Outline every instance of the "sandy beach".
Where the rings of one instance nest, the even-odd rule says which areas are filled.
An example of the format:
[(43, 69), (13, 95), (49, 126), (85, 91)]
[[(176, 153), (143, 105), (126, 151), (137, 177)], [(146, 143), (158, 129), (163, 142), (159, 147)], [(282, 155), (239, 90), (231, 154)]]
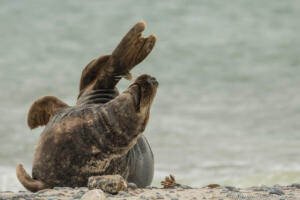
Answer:
[(16, 193), (6, 191), (0, 192), (0, 200), (13, 199), (24, 199), (28, 200), (35, 199), (45, 200), (58, 199), (62, 200), (81, 199), (104, 199), (111, 200), (115, 199), (130, 200), (136, 200), (141, 199), (150, 200), (155, 199), (178, 200), (183, 199), (194, 200), (198, 199), (219, 200), (237, 200), (241, 199), (246, 200), (295, 200), (300, 199), (300, 184), (292, 184), (288, 186), (273, 185), (275, 186), (255, 186), (247, 188), (238, 188), (230, 186), (223, 186), (211, 185), (211, 187), (207, 186), (200, 188), (194, 188), (188, 189), (184, 186), (172, 189), (165, 189), (154, 187), (148, 187), (145, 189), (138, 189), (130, 188), (126, 191), (121, 191), (115, 195), (104, 193), (99, 189), (90, 190), (84, 187), (78, 188), (59, 187), (51, 189), (42, 190), (36, 193), (32, 193), (27, 191), (20, 191)]

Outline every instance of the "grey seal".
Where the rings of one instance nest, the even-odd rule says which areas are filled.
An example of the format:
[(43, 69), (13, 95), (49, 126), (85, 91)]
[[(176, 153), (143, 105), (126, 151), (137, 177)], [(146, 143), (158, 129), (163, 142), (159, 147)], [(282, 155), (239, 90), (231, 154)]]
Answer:
[(31, 129), (45, 125), (45, 128), (41, 134), (35, 150), (32, 172), (32, 177), (26, 172), (21, 164), (17, 165), (16, 172), (19, 180), (25, 188), (33, 192), (44, 189), (60, 186), (76, 187), (87, 186), (88, 178), (92, 176), (119, 174), (128, 181), (135, 183), (139, 187), (144, 187), (151, 184), (154, 170), (154, 158), (149, 144), (143, 133), (149, 120), (150, 110), (158, 85), (157, 80), (149, 75), (145, 74), (138, 77), (123, 93), (119, 94), (116, 85), (122, 77), (131, 78), (130, 70), (146, 58), (153, 48), (157, 38), (153, 34), (146, 38), (142, 37), (142, 32), (145, 28), (145, 22), (139, 22), (128, 32), (111, 55), (101, 56), (88, 64), (83, 71), (80, 82), (78, 99), (75, 106), (70, 106), (54, 96), (45, 96), (35, 101), (29, 110), (27, 123)]

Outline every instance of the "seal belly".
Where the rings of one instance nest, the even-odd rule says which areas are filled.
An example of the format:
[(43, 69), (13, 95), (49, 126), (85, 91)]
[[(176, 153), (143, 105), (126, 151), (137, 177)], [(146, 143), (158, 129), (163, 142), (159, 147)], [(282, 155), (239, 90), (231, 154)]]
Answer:
[(154, 172), (154, 160), (153, 153), (147, 140), (145, 136), (143, 134), (138, 140), (135, 146), (130, 150), (128, 154), (129, 162), (129, 168), (130, 170), (128, 178), (128, 182), (132, 182), (134, 183), (139, 187), (145, 187), (151, 184), (153, 178)]
[(104, 104), (108, 102), (113, 99), (119, 95), (117, 88), (113, 88), (115, 89), (103, 89), (89, 90), (82, 93), (78, 96), (77, 105), (90, 104)]

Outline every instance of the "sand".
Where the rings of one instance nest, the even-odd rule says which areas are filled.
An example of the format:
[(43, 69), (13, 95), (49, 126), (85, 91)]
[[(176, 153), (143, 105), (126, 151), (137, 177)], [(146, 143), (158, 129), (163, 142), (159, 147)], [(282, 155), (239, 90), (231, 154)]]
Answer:
[[(199, 199), (216, 200), (274, 200), (300, 200), (300, 184), (291, 184), (293, 185), (285, 186), (275, 185), (271, 187), (263, 186), (244, 188), (238, 188), (230, 186), (220, 186), (213, 188), (207, 187), (187, 189), (184, 187), (180, 187), (173, 189), (167, 189), (152, 187), (147, 187), (147, 189), (139, 189), (130, 188), (126, 191), (121, 191), (115, 195), (104, 193), (101, 199), (114, 200), (112, 199), (129, 200), (136, 200), (140, 199), (149, 200), (155, 199), (178, 200), (182, 199), (193, 200)], [(91, 194), (88, 199), (93, 199), (94, 191), (84, 187), (79, 188), (57, 187), (59, 188), (48, 189), (33, 193), (26, 191), (12, 192), (6, 191), (0, 192), (0, 199), (25, 199), (29, 200), (34, 199), (41, 199), (50, 200), (59, 199), (63, 200), (82, 199), (86, 196), (88, 192)]]

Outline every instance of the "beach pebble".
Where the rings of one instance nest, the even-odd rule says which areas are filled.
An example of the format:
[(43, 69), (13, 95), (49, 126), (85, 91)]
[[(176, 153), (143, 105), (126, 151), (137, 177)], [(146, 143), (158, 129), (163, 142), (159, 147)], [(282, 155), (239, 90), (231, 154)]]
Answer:
[(53, 191), (52, 189), (44, 189), (42, 190), (41, 190), (37, 192), (36, 193), (36, 194), (40, 194), (48, 192)]
[(145, 189), (149, 189), (152, 190), (152, 187), (150, 186), (146, 186)]
[(156, 199), (164, 199), (164, 197), (160, 194), (156, 194)]
[(282, 188), (282, 186), (278, 184), (276, 184), (272, 187), (278, 188)]
[(187, 185), (181, 185), (179, 186), (183, 189), (191, 189), (193, 188)]
[(226, 189), (230, 191), (238, 192), (240, 190), (238, 188), (231, 186), (225, 186)]
[(128, 188), (135, 189), (137, 189), (138, 188), (136, 184), (134, 183), (128, 183)]
[(271, 188), (263, 185), (264, 186), (257, 187), (253, 187), (253, 191), (264, 191), (268, 192), (271, 191)]
[(123, 190), (124, 192), (127, 188), (127, 183), (124, 178), (119, 175), (106, 175), (102, 176), (93, 176), (88, 179), (88, 187), (90, 190), (95, 189), (100, 189), (104, 191), (105, 192), (113, 194), (117, 194), (118, 192)]
[(73, 199), (79, 199), (85, 194), (80, 192), (76, 194), (73, 196)]
[(165, 194), (166, 197), (172, 198), (173, 197), (169, 194)]
[(122, 197), (130, 197), (131, 195), (126, 192), (121, 192), (123, 191), (119, 192), (119, 196)]
[(219, 193), (227, 193), (228, 191), (228, 189), (221, 189), (223, 190)]
[(297, 187), (295, 188), (300, 189), (300, 184), (298, 183), (294, 183), (289, 186), (293, 187)]
[(272, 188), (270, 192), (268, 193), (270, 194), (283, 195), (284, 195), (284, 192), (281, 190), (277, 188)]
[(102, 190), (98, 189), (93, 189), (95, 190), (91, 190), (84, 194), (81, 198), (81, 200), (104, 200), (105, 198), (104, 192)]

